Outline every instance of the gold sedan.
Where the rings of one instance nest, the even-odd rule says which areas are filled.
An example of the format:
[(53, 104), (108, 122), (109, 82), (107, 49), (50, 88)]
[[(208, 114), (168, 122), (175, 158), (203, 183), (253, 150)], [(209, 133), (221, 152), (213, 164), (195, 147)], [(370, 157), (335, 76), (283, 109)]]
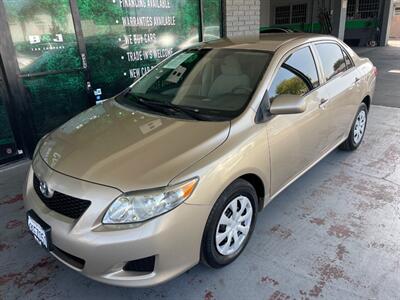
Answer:
[(228, 40), (206, 43), (178, 52), (161, 63), (122, 93), (80, 114), (43, 138), (38, 144), (28, 176), (25, 193), (28, 226), (37, 242), (66, 265), (87, 276), (105, 283), (134, 287), (156, 285), (177, 276), (201, 261), (214, 268), (222, 267), (234, 261), (244, 249), (255, 227), (257, 213), (290, 184), (338, 146), (346, 150), (354, 150), (361, 144), (366, 128), (368, 112), (375, 87), (376, 69), (368, 59), (358, 57), (348, 46), (333, 37), (286, 33), (264, 35), (257, 41), (232, 42)]

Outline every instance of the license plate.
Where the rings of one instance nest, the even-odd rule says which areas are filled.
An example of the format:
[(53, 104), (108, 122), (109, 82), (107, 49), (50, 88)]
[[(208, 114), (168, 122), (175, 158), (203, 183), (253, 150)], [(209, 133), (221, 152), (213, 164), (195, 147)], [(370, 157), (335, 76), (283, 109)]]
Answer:
[(46, 250), (51, 250), (51, 227), (38, 217), (36, 213), (32, 210), (31, 210), (27, 212), (27, 225), (29, 230), (39, 245), (43, 246)]

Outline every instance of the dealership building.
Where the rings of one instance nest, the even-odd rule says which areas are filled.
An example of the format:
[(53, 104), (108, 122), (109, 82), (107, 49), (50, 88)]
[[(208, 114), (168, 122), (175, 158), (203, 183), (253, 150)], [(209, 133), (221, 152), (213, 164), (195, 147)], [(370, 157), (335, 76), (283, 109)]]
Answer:
[(31, 156), (38, 139), (80, 112), (122, 91), (134, 81), (150, 70), (160, 61), (181, 49), (197, 42), (214, 40), (223, 37), (249, 36), (256, 37), (262, 32), (275, 28), (283, 28), (287, 30), (332, 34), (344, 40), (353, 47), (385, 46), (390, 35), (400, 39), (400, 8), (394, 0), (213, 0), (62, 0), (58, 1), (44, 0), (0, 0), (0, 164)]

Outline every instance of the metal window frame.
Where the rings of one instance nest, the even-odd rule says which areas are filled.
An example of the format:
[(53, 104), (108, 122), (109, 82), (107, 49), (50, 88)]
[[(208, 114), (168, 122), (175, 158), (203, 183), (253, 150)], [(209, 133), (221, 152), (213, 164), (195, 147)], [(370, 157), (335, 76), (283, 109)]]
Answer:
[(202, 42), (204, 41), (204, 6), (204, 0), (199, 0), (199, 21), (200, 19), (199, 26), (199, 41)]
[[(294, 24), (300, 24), (307, 23), (308, 17), (308, 8), (309, 10), (308, 4), (310, 3), (306, 2), (300, 2), (298, 3), (288, 3), (283, 5), (279, 5), (274, 7), (273, 15), (274, 23), (275, 25)], [(303, 22), (298, 22), (294, 23), (293, 20), (293, 7), (296, 6), (301, 6), (299, 5), (304, 5), (305, 7), (305, 17), (304, 15), (305, 21)], [(289, 14), (288, 18), (289, 22), (285, 23), (277, 23), (276, 20), (277, 20), (276, 15), (276, 11), (278, 8), (282, 8), (283, 7), (289, 7)]]
[[(290, 4), (285, 4), (287, 5), (275, 6), (274, 11), (274, 24), (278, 25), (285, 24), (291, 24), (292, 7), (292, 5)], [(289, 22), (287, 23), (277, 23), (277, 9), (282, 8), (286, 8), (289, 7), (289, 14), (288, 18)]]
[[(307, 23), (308, 7), (308, 3), (306, 2), (302, 3), (291, 4), (291, 13), (290, 20), (291, 24), (302, 24)], [(304, 22), (293, 22), (293, 14), (294, 8), (295, 6), (302, 7), (304, 7), (304, 12), (305, 14), (300, 16), (296, 16), (296, 18), (304, 18)]]
[[(383, 4), (384, 0), (368, 0), (372, 2), (370, 2), (365, 5), (375, 5), (377, 9), (368, 9), (361, 11), (360, 10), (360, 3), (364, 0), (350, 0), (352, 1), (351, 5), (353, 6), (350, 15), (348, 12), (346, 18), (349, 19), (363, 20), (374, 19), (379, 19), (381, 10), (382, 2)], [(374, 14), (374, 16), (370, 16), (364, 17), (366, 16), (361, 17), (361, 13), (368, 14)], [(348, 4), (349, 5), (350, 1)]]

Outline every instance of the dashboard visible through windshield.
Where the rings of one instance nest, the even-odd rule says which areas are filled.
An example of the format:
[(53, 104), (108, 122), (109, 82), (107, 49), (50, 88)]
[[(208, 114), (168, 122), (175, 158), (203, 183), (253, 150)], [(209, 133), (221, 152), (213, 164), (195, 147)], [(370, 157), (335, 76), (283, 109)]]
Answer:
[(269, 63), (272, 56), (270, 52), (235, 49), (211, 49), (198, 48), (184, 50), (172, 56), (163, 62), (143, 77), (126, 92), (117, 97), (118, 103), (130, 105), (143, 110), (176, 117), (203, 120), (229, 120), (239, 115), (246, 107), (251, 98)]

